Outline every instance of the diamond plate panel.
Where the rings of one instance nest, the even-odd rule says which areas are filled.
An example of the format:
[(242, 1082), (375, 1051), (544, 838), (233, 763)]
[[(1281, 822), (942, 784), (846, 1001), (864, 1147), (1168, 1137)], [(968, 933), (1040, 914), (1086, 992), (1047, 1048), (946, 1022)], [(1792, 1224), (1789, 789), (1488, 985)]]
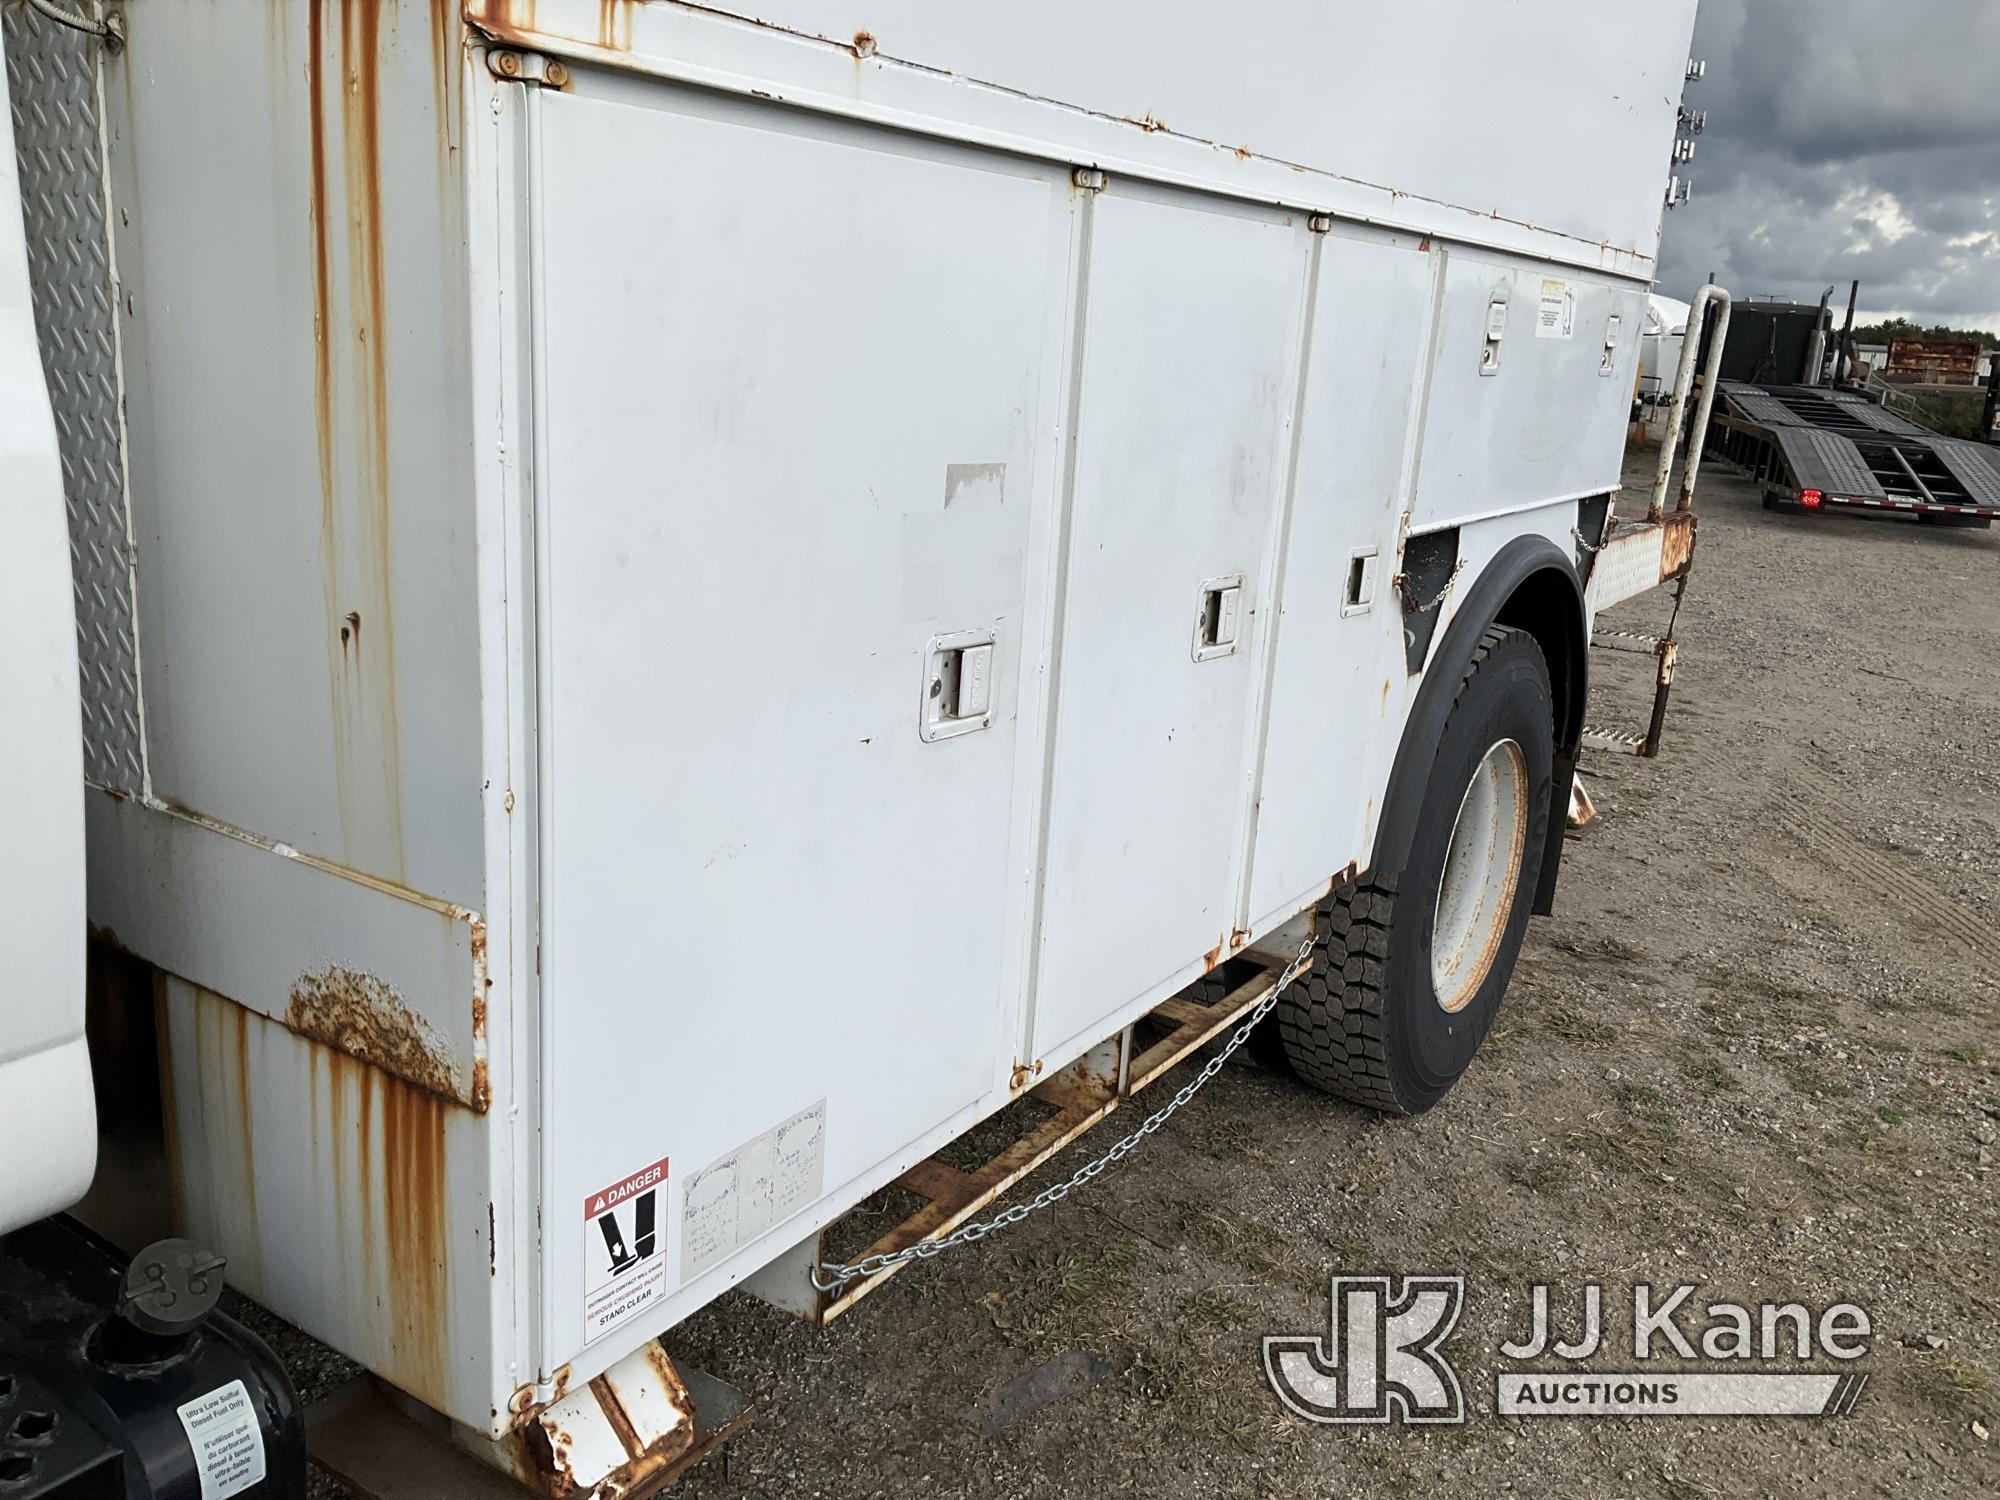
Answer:
[(2000, 505), (2000, 451), (1979, 443), (1953, 439), (1933, 438), (1930, 445), (1940, 461), (1955, 477), (1977, 504), (1987, 506)]
[(1929, 437), (1929, 430), (1917, 423), (1862, 397), (1844, 393), (1830, 396), (1852, 419), (1884, 432), (1924, 437)]
[(1775, 397), (1755, 386), (1733, 383), (1723, 383), (1721, 390), (1728, 401), (1748, 420), (1771, 426), (1805, 426), (1805, 421)]
[(95, 39), (57, 25), (24, 6), (0, 5), (37, 328), (58, 430), (69, 516), (79, 635), (86, 777), (95, 784), (134, 791), (145, 789), (133, 577), (122, 447), (115, 292), (108, 248)]
[(1776, 428), (1771, 435), (1782, 449), (1799, 488), (1817, 488), (1831, 495), (1882, 498), (1886, 493), (1853, 442), (1842, 435), (1809, 428)]

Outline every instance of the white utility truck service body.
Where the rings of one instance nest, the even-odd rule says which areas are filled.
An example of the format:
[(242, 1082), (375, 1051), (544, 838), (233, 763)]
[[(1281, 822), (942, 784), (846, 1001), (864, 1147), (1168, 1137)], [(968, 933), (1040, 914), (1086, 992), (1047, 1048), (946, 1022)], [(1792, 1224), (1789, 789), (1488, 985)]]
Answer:
[[(244, 1290), (472, 1431), (495, 1434), (611, 1365), (1368, 867), (1426, 664), (1499, 556), (1527, 539), (1581, 579), (1618, 474), (1694, 2), (1092, 4), (762, 0), (754, 17), (674, 2), (147, 3), (125, 6), (119, 50), (8, 8), (6, 36), (45, 324), (86, 292), (98, 323), (44, 350), (50, 362), (110, 360), (110, 383), (76, 383), (65, 421), (124, 458), (77, 526), (131, 528), (136, 577), (83, 592), (91, 920), (164, 974), (160, 1043), (179, 1211)], [(1448, 532), (1451, 566), (1420, 598), (1405, 546)], [(99, 236), (96, 261), (48, 250)]]

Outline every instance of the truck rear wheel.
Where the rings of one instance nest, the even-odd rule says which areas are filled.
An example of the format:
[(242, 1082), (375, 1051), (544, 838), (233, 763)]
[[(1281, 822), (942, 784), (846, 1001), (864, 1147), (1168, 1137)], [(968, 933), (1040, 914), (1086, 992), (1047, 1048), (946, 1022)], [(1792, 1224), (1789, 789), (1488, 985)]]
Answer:
[(1417, 1114), (1437, 1103), (1461, 1076), (1489, 1030), (1521, 947), (1540, 867), (1552, 797), (1553, 705), (1548, 669), (1535, 638), (1521, 630), (1496, 626), (1486, 629), (1445, 722), (1430, 776), (1410, 793), (1421, 798), (1408, 858), (1402, 871), (1363, 878), (1333, 893), (1321, 910), (1315, 967), (1280, 999), (1275, 1016), (1287, 1061), (1301, 1079), (1334, 1095), (1390, 1113)]

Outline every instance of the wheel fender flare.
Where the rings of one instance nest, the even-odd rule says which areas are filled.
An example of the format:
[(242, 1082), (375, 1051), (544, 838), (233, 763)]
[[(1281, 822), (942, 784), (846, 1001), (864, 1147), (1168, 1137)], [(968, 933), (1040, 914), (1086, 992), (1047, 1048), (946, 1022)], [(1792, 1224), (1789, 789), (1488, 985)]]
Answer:
[(1374, 846), (1372, 870), (1379, 874), (1400, 873), (1408, 861), (1420, 799), (1417, 793), (1431, 772), (1449, 713), (1486, 627), (1500, 621), (1510, 601), (1532, 578), (1543, 597), (1550, 593), (1565, 601), (1553, 621), (1543, 618), (1540, 630), (1520, 622), (1541, 640), (1546, 654), (1552, 642), (1542, 633), (1553, 628), (1563, 634), (1561, 658), (1549, 661), (1556, 710), (1554, 778), (1548, 837), (1534, 911), (1549, 911), (1561, 854), (1565, 801), (1581, 735), (1586, 695), (1588, 643), (1584, 592), (1573, 561), (1544, 536), (1519, 536), (1506, 543), (1485, 566), (1463, 598), (1443, 636), (1431, 652), (1388, 781)]

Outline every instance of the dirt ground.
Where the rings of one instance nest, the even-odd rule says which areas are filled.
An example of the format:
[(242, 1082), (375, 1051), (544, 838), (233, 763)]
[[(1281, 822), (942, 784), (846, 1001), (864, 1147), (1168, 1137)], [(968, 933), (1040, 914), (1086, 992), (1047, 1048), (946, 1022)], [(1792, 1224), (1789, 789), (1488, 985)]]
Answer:
[[(1987, 915), (2000, 858), (2000, 533), (1762, 512), (1754, 486), (1712, 467), (1702, 476), (1698, 557), (1680, 624), (1681, 670), (1663, 754), (1654, 763), (1594, 754), (1585, 765), (1602, 817), (1570, 842), (1555, 917), (1537, 920), (1494, 1033), (1459, 1088), (1425, 1118), (1392, 1122), (1331, 1102), (1277, 1073), (1233, 1065), (1141, 1151), (1049, 1213), (900, 1277), (823, 1333), (732, 1293), (668, 1337), (675, 1354), (753, 1393), (762, 1411), (725, 1466), (711, 1459), (681, 1483), (677, 1496), (1383, 1496), (1516, 1493), (1555, 1496), (2000, 1494), (2000, 1348), (2000, 1212), (1991, 1165), (2000, 1106), (2000, 937)], [(1609, 1334), (1597, 1368), (1629, 1368), (1629, 1286), (1699, 1283), (1694, 1300), (1859, 1302), (1874, 1320), (1866, 1390), (1846, 1419), (1501, 1419), (1492, 1414), (1498, 1342), (1522, 1333), (1529, 1286), (1546, 1280), (1571, 1316), (1584, 1280), (1605, 1283)], [(1283, 1412), (1260, 1368), (1263, 1334), (1325, 1332), (1332, 1273), (1464, 1273), (1467, 1306), (1449, 1345), (1472, 1409), (1463, 1427), (1319, 1427)], [(1083, 1386), (986, 1437), (980, 1424), (1002, 1386), (1066, 1354)], [(1602, 672), (1592, 720), (1637, 729), (1648, 702), (1641, 682)], [(1109, 1139), (1100, 1134), (1044, 1170), (1036, 1186)], [(1627, 482), (1641, 491), (1654, 454), (1634, 451)], [(1663, 616), (1645, 600), (1626, 608), (1639, 626)]]

